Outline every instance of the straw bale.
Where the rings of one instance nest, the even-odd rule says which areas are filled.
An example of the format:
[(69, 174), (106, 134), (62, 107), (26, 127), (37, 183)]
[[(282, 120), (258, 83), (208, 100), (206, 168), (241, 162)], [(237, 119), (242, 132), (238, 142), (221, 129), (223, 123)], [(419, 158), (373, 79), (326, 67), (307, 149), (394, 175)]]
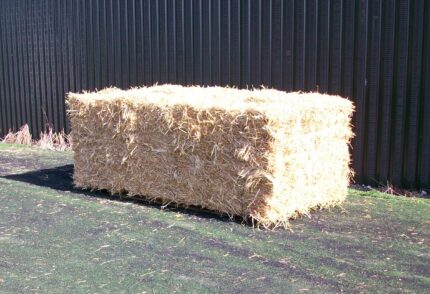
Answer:
[(242, 90), (218, 87), (184, 87), (173, 84), (124, 90), (110, 88), (91, 93), (69, 93), (67, 100), (71, 123), (75, 163), (74, 182), (77, 187), (109, 190), (112, 194), (125, 193), (131, 196), (141, 195), (149, 199), (187, 206), (196, 206), (222, 213), (247, 217), (266, 227), (286, 226), (290, 218), (309, 213), (311, 209), (335, 206), (345, 199), (351, 173), (349, 166), (350, 158), (348, 145), (353, 134), (349, 125), (354, 105), (348, 100), (340, 97), (313, 93), (287, 93), (271, 89), (253, 90)]

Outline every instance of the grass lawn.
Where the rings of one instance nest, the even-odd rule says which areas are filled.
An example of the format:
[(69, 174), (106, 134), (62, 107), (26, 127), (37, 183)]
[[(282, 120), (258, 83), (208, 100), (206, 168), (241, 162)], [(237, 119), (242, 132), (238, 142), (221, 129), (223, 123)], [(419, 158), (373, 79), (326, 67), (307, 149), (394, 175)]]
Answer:
[(162, 207), (142, 202), (117, 200), (104, 193), (84, 191), (73, 188), (71, 176), (73, 169), (72, 153), (48, 151), (29, 147), (0, 144), (0, 293), (56, 292), (90, 293), (151, 293), (182, 292), (203, 293), (232, 292), (262, 293), (299, 292), (319, 293), (338, 292), (403, 292), (430, 293), (430, 200), (390, 196), (382, 193), (351, 190), (343, 207), (319, 212), (292, 222), (292, 230), (265, 231), (219, 217), (187, 210)]

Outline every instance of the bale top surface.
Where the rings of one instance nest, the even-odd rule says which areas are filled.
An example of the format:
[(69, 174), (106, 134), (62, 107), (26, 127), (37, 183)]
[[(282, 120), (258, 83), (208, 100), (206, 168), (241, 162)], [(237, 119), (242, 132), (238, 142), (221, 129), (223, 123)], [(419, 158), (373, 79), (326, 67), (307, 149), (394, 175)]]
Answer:
[(231, 112), (236, 112), (257, 111), (282, 119), (289, 112), (296, 112), (301, 109), (343, 109), (341, 108), (351, 109), (352, 102), (339, 96), (327, 95), (319, 93), (309, 93), (303, 94), (299, 92), (289, 93), (272, 89), (254, 89), (250, 90), (242, 89), (218, 87), (201, 87), (197, 86), (185, 87), (177, 85), (158, 85), (158, 86), (134, 88), (127, 90), (123, 90), (115, 88), (109, 88), (96, 92), (77, 94), (73, 92), (73, 97), (78, 99), (81, 103), (92, 103), (101, 100), (120, 100), (135, 104), (152, 104), (160, 106), (187, 105), (200, 110), (213, 109), (211, 108), (222, 109)]

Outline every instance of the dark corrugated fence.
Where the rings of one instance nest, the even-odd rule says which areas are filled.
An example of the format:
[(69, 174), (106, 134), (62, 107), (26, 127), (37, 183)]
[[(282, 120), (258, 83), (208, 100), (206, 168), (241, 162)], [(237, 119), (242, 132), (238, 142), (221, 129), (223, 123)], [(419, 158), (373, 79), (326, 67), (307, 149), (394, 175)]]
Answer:
[(35, 135), (49, 123), (53, 124), (56, 130), (69, 127), (65, 115), (64, 94), (69, 91), (90, 90), (112, 85), (124, 88), (137, 85), (150, 85), (154, 83), (167, 83), (274, 87), (288, 91), (303, 90), (339, 94), (355, 101), (357, 109), (354, 119), (356, 138), (353, 143), (353, 160), (358, 182), (376, 184), (390, 180), (397, 185), (426, 188), (430, 187), (430, 1), (422, 0), (298, 0), (294, 1), (270, 0), (92, 0), (2, 0), (0, 5), (0, 135), (27, 122)]

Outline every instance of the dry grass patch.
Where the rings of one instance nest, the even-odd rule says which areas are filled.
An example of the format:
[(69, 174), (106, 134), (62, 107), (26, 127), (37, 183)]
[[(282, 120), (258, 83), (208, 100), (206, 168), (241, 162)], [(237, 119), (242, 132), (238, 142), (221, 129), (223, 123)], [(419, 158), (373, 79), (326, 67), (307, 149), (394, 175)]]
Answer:
[(72, 140), (70, 135), (65, 134), (64, 130), (59, 132), (53, 132), (52, 128), (48, 128), (48, 132), (41, 132), (40, 134), (40, 138), (35, 144), (40, 147), (46, 149), (61, 151), (65, 151), (72, 150)]
[(71, 137), (63, 131), (57, 132), (53, 132), (52, 128), (48, 126), (48, 130), (40, 133), (40, 140), (33, 140), (27, 124), (23, 125), (19, 131), (15, 132), (9, 131), (2, 141), (4, 143), (13, 144), (34, 145), (44, 149), (54, 150), (61, 151), (65, 151), (72, 150), (71, 143)]
[(19, 131), (15, 132), (9, 131), (2, 141), (3, 143), (14, 144), (31, 145), (33, 141), (32, 136), (29, 130), (29, 128), (27, 124), (26, 124), (21, 127)]

